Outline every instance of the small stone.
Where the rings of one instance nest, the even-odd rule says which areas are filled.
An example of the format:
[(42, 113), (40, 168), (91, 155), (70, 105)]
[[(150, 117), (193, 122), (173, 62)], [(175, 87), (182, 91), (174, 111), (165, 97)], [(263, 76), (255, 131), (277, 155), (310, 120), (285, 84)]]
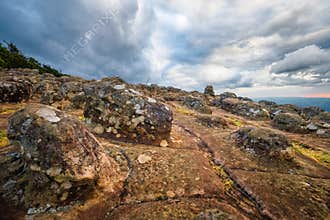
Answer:
[(116, 85), (115, 84), (114, 89), (118, 90), (122, 90), (125, 89), (125, 84), (120, 84), (122, 85)]
[(305, 187), (309, 187), (312, 186), (308, 183), (303, 181), (301, 182), (303, 186), (304, 184)]
[(140, 109), (138, 109), (134, 112), (138, 115), (140, 115), (144, 114), (145, 111)]
[(52, 176), (57, 176), (61, 173), (62, 169), (58, 167), (52, 167), (50, 168), (46, 171), (47, 175), (54, 177)]
[(116, 138), (120, 138), (121, 136), (122, 135), (118, 134), (117, 133)]
[(149, 96), (148, 101), (149, 102), (154, 103), (158, 102), (153, 98), (150, 98)]
[(68, 192), (64, 192), (61, 197), (60, 199), (61, 201), (65, 201), (68, 197)]
[(318, 134), (316, 135), (324, 135), (326, 131), (322, 129), (318, 129), (316, 133)]
[(94, 127), (93, 132), (95, 132), (97, 134), (103, 134), (104, 133), (104, 129), (102, 125), (98, 124)]
[(166, 193), (167, 197), (172, 198), (174, 198), (176, 196), (174, 192), (172, 191), (167, 191)]
[(318, 130), (318, 127), (312, 123), (308, 124), (306, 128), (311, 131), (315, 131)]
[(31, 215), (37, 213), (37, 209), (35, 208), (29, 208), (27, 212), (27, 215)]
[(41, 169), (38, 165), (34, 164), (31, 164), (30, 166), (30, 170), (33, 171), (40, 171)]
[(71, 188), (72, 187), (72, 183), (71, 185), (70, 181), (66, 181), (68, 182), (65, 182), (61, 184), (61, 188), (66, 189), (66, 190)]
[(142, 155), (139, 155), (137, 160), (138, 160), (140, 164), (143, 164), (148, 162), (151, 161), (152, 158), (149, 156), (144, 154), (140, 154)]
[(160, 144), (161, 147), (167, 147), (168, 145), (168, 143), (165, 139), (161, 141)]

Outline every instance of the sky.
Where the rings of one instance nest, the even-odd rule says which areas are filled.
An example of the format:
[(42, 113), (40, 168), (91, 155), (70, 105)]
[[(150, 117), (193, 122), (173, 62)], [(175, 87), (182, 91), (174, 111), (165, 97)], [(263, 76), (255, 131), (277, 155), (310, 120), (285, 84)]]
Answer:
[(69, 74), (78, 75), (88, 79), (117, 75), (131, 83), (155, 83), (166, 86), (173, 86), (184, 89), (202, 91), (206, 85), (213, 85), (217, 93), (228, 91), (235, 92), (242, 96), (257, 97), (290, 96), (306, 96), (313, 97), (330, 95), (330, 0), (278, 0), (274, 1), (264, 0), (104, 0), (59, 0), (55, 1), (41, 0), (0, 0), (0, 39), (13, 42), (26, 54)]

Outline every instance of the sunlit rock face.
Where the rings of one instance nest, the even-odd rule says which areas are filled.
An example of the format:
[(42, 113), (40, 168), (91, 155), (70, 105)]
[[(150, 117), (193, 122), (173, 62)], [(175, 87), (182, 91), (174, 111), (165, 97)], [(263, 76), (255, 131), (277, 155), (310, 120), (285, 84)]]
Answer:
[(17, 144), (21, 147), (20, 151), (16, 152), (16, 158), (10, 167), (13, 171), (9, 176), (10, 183), (5, 184), (7, 188), (6, 196), (8, 200), (11, 200), (26, 207), (54, 205), (64, 204), (78, 199), (82, 199), (91, 191), (105, 182), (109, 182), (108, 189), (112, 191), (111, 181), (115, 182), (117, 175), (116, 163), (106, 156), (103, 148), (95, 138), (82, 123), (75, 119), (56, 109), (49, 106), (37, 104), (33, 104), (15, 113), (9, 120), (8, 137), (13, 144)]

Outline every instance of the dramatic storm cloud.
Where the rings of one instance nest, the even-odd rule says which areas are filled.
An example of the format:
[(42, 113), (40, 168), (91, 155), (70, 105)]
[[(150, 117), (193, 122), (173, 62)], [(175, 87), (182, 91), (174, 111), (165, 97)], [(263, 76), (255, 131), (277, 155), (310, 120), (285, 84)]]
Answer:
[(3, 40), (15, 42), (24, 52), (56, 67), (65, 72), (89, 78), (97, 78), (114, 75), (118, 75), (131, 82), (152, 83), (175, 86), (191, 90), (201, 90), (206, 84), (213, 84), (218, 92), (226, 90), (238, 92), (242, 95), (255, 96), (277, 96), (304, 95), (330, 92), (330, 1), (326, 0), (309, 1), (305, 0), (277, 1), (253, 0), (248, 2), (241, 0), (230, 1), (194, 0), (157, 0), (153, 1), (141, 0), (94, 0), (51, 1), (33, 0), (28, 1), (18, 0), (1, 0), (0, 5), (0, 35)]

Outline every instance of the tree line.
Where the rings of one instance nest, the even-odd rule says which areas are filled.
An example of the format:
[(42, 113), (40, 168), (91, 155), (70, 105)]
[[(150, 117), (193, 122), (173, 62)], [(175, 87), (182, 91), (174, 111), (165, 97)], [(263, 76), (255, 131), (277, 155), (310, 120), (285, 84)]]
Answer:
[(0, 43), (0, 67), (9, 69), (12, 68), (21, 68), (38, 69), (40, 74), (47, 73), (53, 74), (55, 76), (60, 77), (58, 76), (63, 76), (64, 74), (48, 65), (39, 63), (37, 60), (32, 57), (27, 57), (19, 50), (15, 44), (10, 42), (10, 43), (5, 42), (5, 44)]

